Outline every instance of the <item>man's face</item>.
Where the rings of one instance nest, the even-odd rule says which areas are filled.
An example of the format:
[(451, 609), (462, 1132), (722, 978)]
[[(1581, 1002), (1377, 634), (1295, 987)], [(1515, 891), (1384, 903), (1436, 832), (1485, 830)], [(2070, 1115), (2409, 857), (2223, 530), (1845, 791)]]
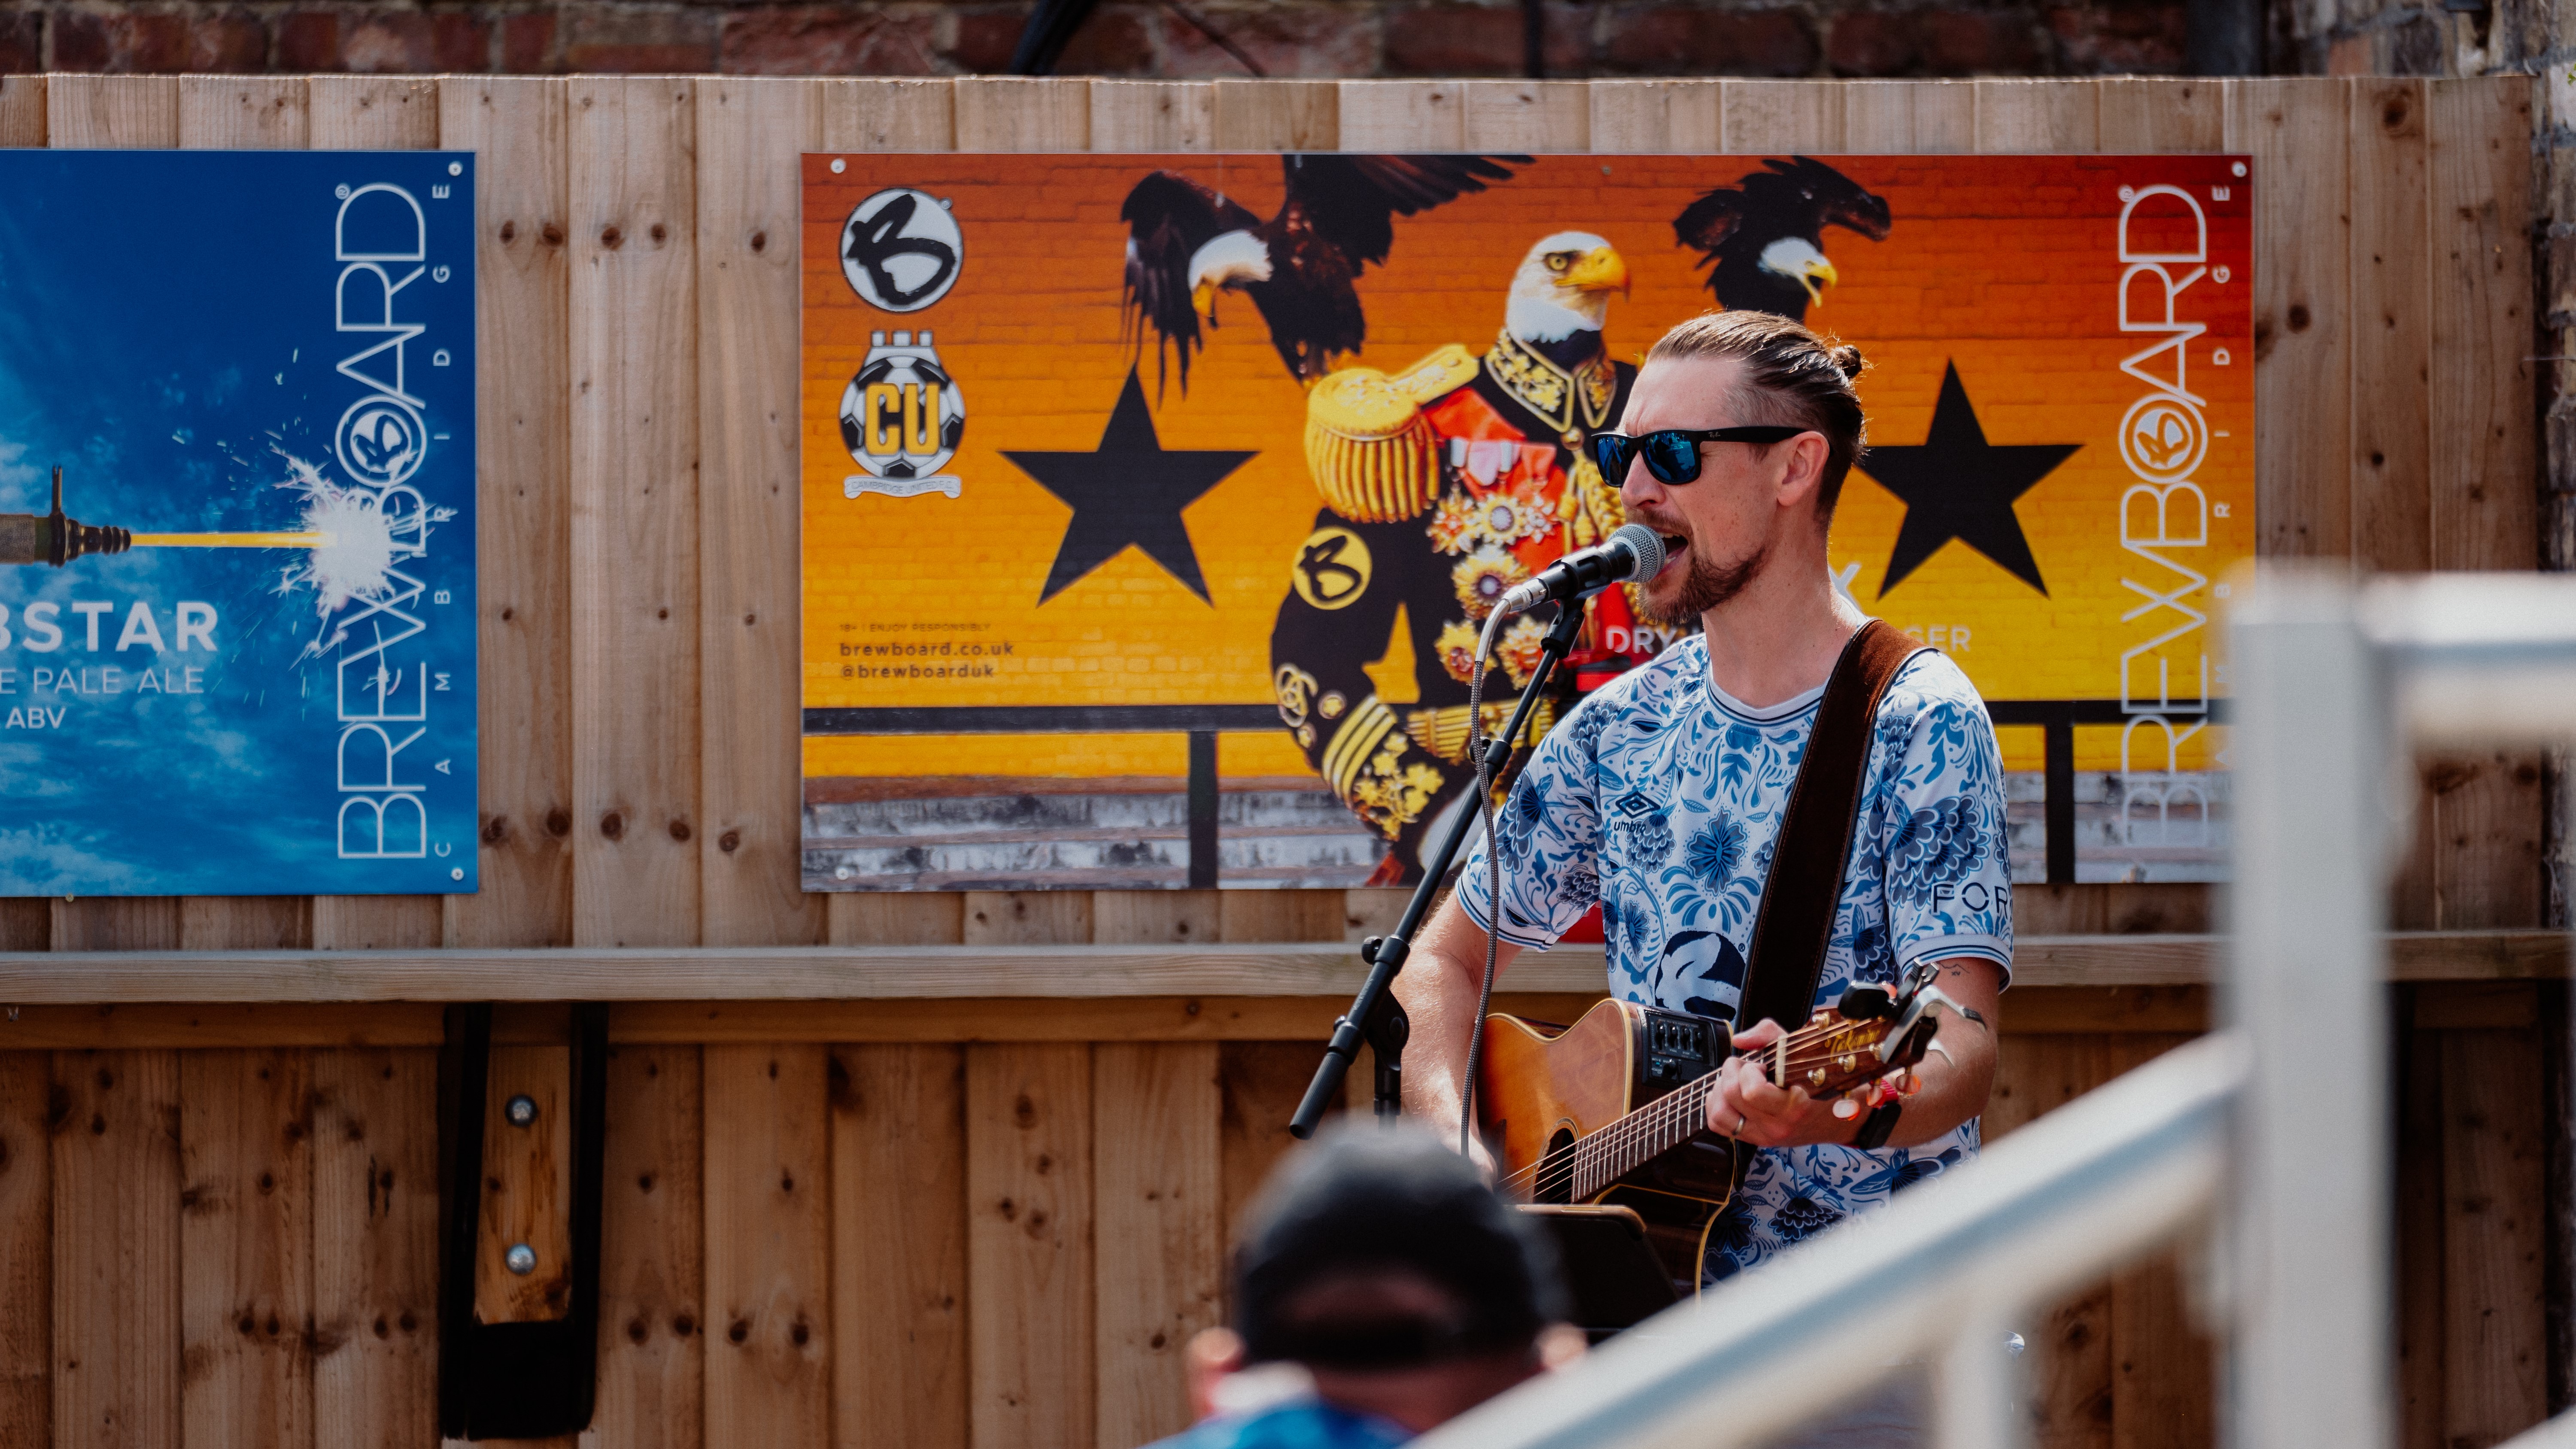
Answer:
[[(1668, 552), (1666, 566), (1640, 589), (1647, 613), (1666, 623), (1683, 624), (1734, 597), (1761, 571), (1780, 523), (1779, 486), (1794, 455), (1795, 441), (1782, 444), (1700, 443), (1700, 475), (1692, 482), (1669, 486), (1654, 478), (1641, 452), (1619, 485), (1628, 516), (1662, 534)], [(1742, 365), (1734, 358), (1698, 357), (1650, 361), (1635, 382), (1620, 430), (1634, 437), (1666, 428), (1701, 430), (1750, 424), (1738, 396)]]

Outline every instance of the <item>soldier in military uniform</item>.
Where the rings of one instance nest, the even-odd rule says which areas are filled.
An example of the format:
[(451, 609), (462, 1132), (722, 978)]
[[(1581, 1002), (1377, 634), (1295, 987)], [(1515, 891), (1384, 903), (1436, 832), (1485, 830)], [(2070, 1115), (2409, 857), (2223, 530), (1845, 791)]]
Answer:
[[(1282, 721), (1331, 788), (1390, 848), (1372, 884), (1409, 884), (1420, 877), (1420, 843), (1443, 813), (1472, 789), (1467, 702), (1473, 657), (1484, 619), (1503, 592), (1570, 550), (1595, 544), (1623, 521), (1620, 499), (1583, 454), (1581, 443), (1619, 418), (1636, 369), (1610, 359), (1600, 333), (1611, 292), (1627, 288), (1625, 261), (1600, 237), (1569, 231), (1539, 241), (1516, 271), (1502, 333), (1481, 357), (1454, 343), (1392, 375), (1357, 366), (1324, 376), (1310, 392), (1305, 452), (1324, 505), (1296, 554), (1272, 641), (1273, 681)], [(1486, 730), (1499, 730), (1536, 666), (1549, 615), (1543, 610), (1508, 622), (1488, 663)], [(1364, 666), (1387, 655), (1401, 613), (1416, 664), (1412, 701), (1383, 700)], [(1557, 701), (1542, 700), (1532, 718), (1531, 740), (1554, 720)]]

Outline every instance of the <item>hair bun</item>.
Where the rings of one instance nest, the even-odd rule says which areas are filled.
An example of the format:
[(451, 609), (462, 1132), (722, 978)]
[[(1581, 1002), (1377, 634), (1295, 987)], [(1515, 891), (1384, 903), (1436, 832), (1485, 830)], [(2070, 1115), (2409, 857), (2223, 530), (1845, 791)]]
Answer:
[(1855, 346), (1848, 344), (1836, 344), (1827, 349), (1827, 358), (1847, 381), (1856, 380), (1866, 365), (1860, 350)]

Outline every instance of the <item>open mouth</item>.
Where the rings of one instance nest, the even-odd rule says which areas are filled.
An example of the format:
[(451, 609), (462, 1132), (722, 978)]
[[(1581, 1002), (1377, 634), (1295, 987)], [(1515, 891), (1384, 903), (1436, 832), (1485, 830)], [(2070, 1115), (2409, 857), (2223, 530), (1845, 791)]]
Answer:
[(1665, 553), (1664, 569), (1658, 573), (1671, 569), (1688, 547), (1688, 541), (1686, 537), (1678, 535), (1661, 535)]

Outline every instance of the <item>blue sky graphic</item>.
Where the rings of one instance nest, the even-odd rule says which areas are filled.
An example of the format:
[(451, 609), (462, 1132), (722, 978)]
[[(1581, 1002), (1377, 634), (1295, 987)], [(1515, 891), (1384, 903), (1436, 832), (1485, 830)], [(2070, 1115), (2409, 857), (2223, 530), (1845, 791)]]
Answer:
[[(394, 741), (425, 731), (394, 756), (394, 781), (418, 784), (428, 824), (417, 857), (344, 859), (339, 669), (309, 651), (335, 627), (364, 641), (401, 632), (398, 620), (353, 602), (325, 621), (311, 586), (279, 590), (296, 550), (150, 549), (50, 566), (0, 567), (8, 640), (0, 649), (0, 895), (331, 894), (469, 892), (475, 889), (474, 320), (472, 158), (441, 153), (289, 153), (0, 151), (0, 513), (45, 513), (52, 466), (63, 467), (66, 511), (79, 522), (153, 532), (294, 530), (304, 511), (284, 454), (316, 464), (334, 485), (358, 484), (334, 452), (342, 416), (374, 390), (334, 366), (391, 335), (339, 330), (340, 255), (412, 251), (413, 214), (397, 194), (362, 190), (386, 182), (419, 200), (426, 257), (380, 263), (395, 283), (392, 319), (426, 328), (403, 345), (403, 381), (429, 439), (407, 486), (450, 518), (428, 525), (427, 555), (395, 564), (422, 586), (403, 610), (426, 628), (385, 655), (398, 711), (426, 702), (426, 720), (382, 726)], [(174, 608), (184, 599), (216, 608), (215, 650), (176, 648)], [(25, 609), (48, 600), (58, 605), (62, 647), (36, 651)], [(349, 286), (350, 321), (384, 318), (382, 286), (363, 272)], [(382, 741), (361, 731), (350, 770), (359, 782), (385, 779)], [(145, 602), (166, 647), (118, 643), (135, 602)], [(95, 653), (75, 601), (105, 601)], [(358, 808), (345, 837), (358, 850), (374, 844), (367, 808)], [(177, 692), (138, 689), (144, 668), (176, 672)], [(417, 834), (396, 805), (388, 846), (409, 850)], [(391, 383), (391, 350), (354, 366)], [(75, 687), (36, 687), (40, 668)], [(376, 711), (376, 694), (359, 691), (352, 709)], [(346, 237), (334, 239), (347, 193)]]

